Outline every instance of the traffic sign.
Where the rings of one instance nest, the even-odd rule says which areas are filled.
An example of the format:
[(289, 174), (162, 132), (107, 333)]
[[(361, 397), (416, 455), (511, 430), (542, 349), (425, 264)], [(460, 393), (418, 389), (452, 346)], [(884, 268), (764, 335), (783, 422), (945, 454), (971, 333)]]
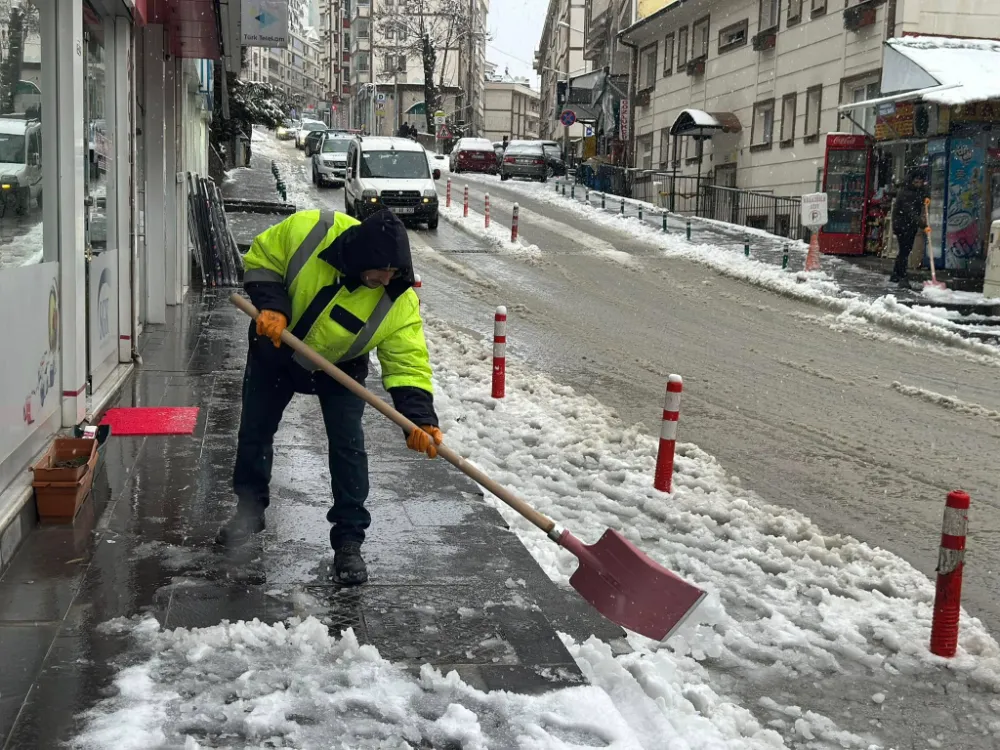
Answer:
[(440, 126), (445, 124), (447, 117), (446, 113), (442, 110), (438, 110), (434, 112), (434, 123)]
[(564, 110), (560, 117), (560, 121), (563, 125), (567, 127), (571, 126), (576, 123), (577, 119), (575, 112), (571, 110)]
[(808, 227), (815, 228), (824, 226), (828, 220), (828, 198), (826, 193), (815, 193), (803, 195), (801, 201), (801, 218), (802, 224)]
[(452, 134), (450, 130), (447, 125), (443, 125), (438, 126), (436, 135), (437, 139), (442, 140), (446, 140), (451, 138)]
[(590, 125), (586, 125), (584, 129), (584, 133), (585, 137), (594, 137), (594, 128)]
[(387, 100), (387, 95), (383, 92), (377, 92), (374, 100), (378, 103), (383, 103)]

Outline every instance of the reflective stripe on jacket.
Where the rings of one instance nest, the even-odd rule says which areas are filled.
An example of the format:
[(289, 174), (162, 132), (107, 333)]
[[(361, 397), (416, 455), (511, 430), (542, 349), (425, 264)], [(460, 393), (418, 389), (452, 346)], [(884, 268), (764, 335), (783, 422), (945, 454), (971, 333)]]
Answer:
[[(286, 291), (290, 309), (281, 310), (284, 300), (277, 300), (273, 306), (290, 318), (289, 330), (333, 363), (354, 359), (376, 349), (382, 367), (382, 378), (385, 389), (413, 387), (432, 393), (431, 371), (416, 292), (411, 287), (393, 300), (384, 288), (370, 289), (355, 280), (346, 279), (342, 273), (318, 256), (346, 230), (360, 222), (342, 213), (309, 210), (298, 212), (257, 236), (244, 260), (244, 284), (250, 292), (252, 286), (277, 288), (279, 284)], [(305, 360), (295, 359), (310, 370)]]

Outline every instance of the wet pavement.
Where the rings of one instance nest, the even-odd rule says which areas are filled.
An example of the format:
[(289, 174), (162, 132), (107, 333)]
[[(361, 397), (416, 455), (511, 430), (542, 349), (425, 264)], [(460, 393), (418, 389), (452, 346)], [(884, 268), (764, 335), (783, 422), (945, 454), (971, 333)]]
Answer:
[(115, 406), (200, 406), (197, 428), (192, 436), (111, 438), (95, 478), (94, 492), (72, 526), (39, 526), (30, 534), (0, 583), (0, 748), (53, 748), (75, 736), (79, 713), (109, 693), (112, 676), (135, 657), (125, 637), (101, 630), (100, 624), (117, 617), (153, 614), (165, 627), (197, 627), (256, 617), (268, 623), (313, 614), (336, 632), (349, 627), (388, 658), (414, 669), (427, 662), (445, 670), (455, 669), (474, 687), (535, 692), (584, 680), (555, 631), (583, 638), (592, 633), (624, 648), (622, 631), (600, 618), (574, 594), (550, 582), (494, 509), (484, 504), (479, 488), (442, 462), (432, 462), (407, 451), (398, 429), (369, 409), (365, 421), (371, 468), (373, 525), (364, 549), (372, 576), (369, 585), (349, 590), (331, 584), (326, 512), (330, 500), (325, 435), (314, 397), (298, 396), (289, 408), (278, 437), (267, 530), (243, 549), (227, 553), (213, 546), (214, 531), (232, 510), (230, 475), (238, 423), (246, 321), (220, 291), (193, 295), (186, 305), (172, 309), (168, 325), (149, 327), (142, 340), (143, 368), (127, 383)]

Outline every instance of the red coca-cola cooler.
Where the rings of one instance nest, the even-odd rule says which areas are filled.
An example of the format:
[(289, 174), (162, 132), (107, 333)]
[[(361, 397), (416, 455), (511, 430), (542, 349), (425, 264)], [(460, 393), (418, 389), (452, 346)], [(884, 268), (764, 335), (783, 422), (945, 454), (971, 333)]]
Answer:
[(828, 197), (828, 222), (819, 234), (819, 246), (822, 253), (840, 255), (860, 255), (865, 252), (867, 228), (868, 204), (871, 186), (873, 151), (872, 141), (868, 136), (837, 133), (827, 134), (823, 188)]

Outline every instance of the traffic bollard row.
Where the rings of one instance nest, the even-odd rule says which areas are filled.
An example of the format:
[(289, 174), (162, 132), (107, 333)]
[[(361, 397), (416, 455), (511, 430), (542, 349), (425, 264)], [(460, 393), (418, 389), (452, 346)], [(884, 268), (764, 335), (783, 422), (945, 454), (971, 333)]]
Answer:
[(682, 376), (672, 373), (668, 378), (662, 421), (661, 432), (654, 476), (654, 488), (664, 492), (670, 492), (672, 487), (672, 476), (673, 472), (680, 402), (683, 385)]
[(489, 229), (490, 225), (490, 198), (488, 192), (485, 195), (484, 207), (485, 213), (485, 228)]
[(505, 395), (505, 382), (506, 360), (505, 354), (506, 342), (507, 314), (506, 306), (500, 306), (496, 309), (494, 321), (493, 363), (491, 396), (495, 399), (502, 399)]
[(463, 217), (468, 217), (469, 213), (469, 190), (468, 186), (464, 186), (463, 209)]
[(448, 178), (446, 185), (446, 207), (451, 207), (451, 197), (452, 183), (451, 178)]
[(511, 242), (516, 243), (518, 239), (519, 209), (519, 203), (513, 203), (513, 210), (511, 228)]

